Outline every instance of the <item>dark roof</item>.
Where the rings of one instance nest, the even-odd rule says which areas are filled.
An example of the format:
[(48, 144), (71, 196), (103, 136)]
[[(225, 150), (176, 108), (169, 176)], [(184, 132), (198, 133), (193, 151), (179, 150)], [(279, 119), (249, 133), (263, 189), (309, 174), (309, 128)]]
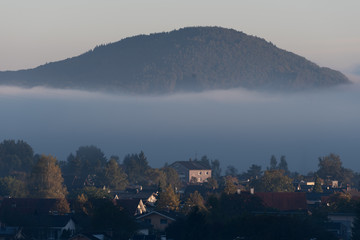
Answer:
[(0, 235), (1, 237), (12, 236), (16, 235), (19, 231), (19, 227), (3, 226), (3, 224), (0, 228)]
[(52, 211), (53, 211), (55, 206), (58, 199), (43, 199), (23, 198), (4, 198), (1, 202), (0, 208), (0, 212), (3, 213), (5, 212), (9, 214), (19, 214), (23, 215), (40, 214), (49, 214), (51, 210)]
[(90, 234), (82, 233), (80, 234), (78, 234), (68, 239), (71, 240), (99, 240), (99, 239)]
[(205, 187), (204, 185), (190, 185), (186, 186), (186, 187), (184, 192), (185, 196), (189, 196), (190, 194), (195, 192), (196, 191), (202, 195), (202, 197), (205, 197), (206, 196), (208, 192), (212, 192), (214, 191), (210, 189)]
[(301, 192), (258, 192), (260, 193), (255, 193), (255, 195), (261, 198), (265, 206), (268, 207), (280, 210), (281, 211), (288, 211), (307, 210), (306, 194)]
[(15, 224), (18, 226), (28, 228), (60, 228), (65, 227), (67, 223), (71, 220), (71, 217), (67, 215), (25, 215), (27, 216), (22, 216), (22, 217), (15, 220), (13, 221), (17, 221), (11, 224)]
[(115, 205), (120, 207), (121, 208), (127, 213), (132, 216), (134, 216), (136, 214), (138, 205), (139, 205), (141, 199), (120, 199), (116, 200), (113, 200)]
[(136, 235), (131, 239), (136, 240), (156, 240), (156, 235)]
[(312, 192), (308, 192), (310, 193), (306, 193), (306, 199), (308, 200), (317, 201), (321, 201), (322, 197), (331, 195), (328, 193), (322, 193)]
[(146, 213), (139, 216), (135, 219), (141, 219), (147, 216), (154, 215), (159, 215), (171, 220), (175, 220), (174, 221), (178, 218), (183, 216), (179, 213), (172, 211), (152, 211), (147, 213)]
[(71, 240), (100, 240), (100, 238), (96, 237), (96, 235), (100, 235), (104, 236), (104, 239), (110, 239), (112, 238), (105, 233), (79, 233), (74, 236), (68, 239)]
[(208, 166), (205, 166), (205, 165), (197, 161), (177, 161), (170, 165), (173, 165), (177, 163), (182, 165), (189, 170), (208, 170), (212, 169)]
[(116, 191), (112, 192), (115, 196), (115, 194), (117, 195), (119, 199), (142, 199), (143, 201), (146, 200), (154, 194), (154, 192), (152, 191), (144, 191), (144, 190), (137, 193), (129, 192), (120, 191)]

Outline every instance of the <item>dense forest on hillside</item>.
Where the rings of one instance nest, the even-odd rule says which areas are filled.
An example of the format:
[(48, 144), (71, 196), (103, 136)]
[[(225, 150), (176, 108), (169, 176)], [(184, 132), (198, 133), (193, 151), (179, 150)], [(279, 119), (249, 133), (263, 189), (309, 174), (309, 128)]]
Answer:
[(235, 30), (216, 27), (190, 27), (174, 31), (130, 37), (114, 43), (99, 46), (79, 56), (56, 62), (46, 64), (33, 69), (17, 71), (0, 72), (0, 84), (30, 87), (39, 86), (93, 90), (140, 93), (167, 93), (179, 91), (198, 91), (214, 89), (225, 89), (241, 87), (256, 89), (294, 90), (313, 88), (326, 87), (350, 82), (342, 73), (327, 68), (323, 68), (293, 53), (278, 48), (271, 43), (264, 40)]

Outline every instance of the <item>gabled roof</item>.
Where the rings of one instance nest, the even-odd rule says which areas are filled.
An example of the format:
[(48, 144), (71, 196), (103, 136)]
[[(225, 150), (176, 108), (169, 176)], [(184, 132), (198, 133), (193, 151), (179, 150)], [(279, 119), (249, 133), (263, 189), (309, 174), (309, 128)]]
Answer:
[(112, 239), (107, 234), (103, 233), (97, 233), (99, 234), (93, 233), (80, 233), (68, 239), (71, 240), (95, 240), (108, 239)]
[(141, 219), (148, 216), (153, 215), (158, 215), (168, 219), (171, 220), (175, 221), (176, 217), (176, 213), (160, 211), (151, 211), (151, 212), (141, 215), (135, 219)]
[(17, 219), (15, 224), (16, 224), (21, 227), (29, 228), (62, 228), (66, 226), (70, 221), (72, 221), (71, 217), (67, 215), (27, 215), (25, 216), (21, 216), (23, 217)]
[(120, 207), (124, 209), (124, 211), (128, 213), (128, 214), (132, 216), (136, 215), (138, 208), (139, 204), (141, 204), (142, 200), (140, 199), (119, 199), (117, 200), (113, 200), (115, 205)]
[(6, 211), (7, 213), (12, 214), (30, 215), (31, 214), (49, 214), (51, 210), (52, 211), (53, 211), (55, 206), (58, 199), (44, 199), (24, 198), (5, 198), (1, 201), (0, 208), (0, 212), (2, 213)]
[(301, 192), (258, 192), (260, 193), (255, 193), (255, 195), (261, 198), (265, 206), (268, 207), (277, 209), (281, 211), (290, 211), (307, 210), (306, 194)]
[(189, 170), (211, 170), (211, 168), (197, 161), (177, 161), (172, 164), (169, 166), (173, 166), (175, 164), (181, 164), (181, 165)]
[(113, 193), (117, 195), (119, 199), (142, 199), (144, 201), (148, 199), (153, 195), (155, 194), (154, 191), (148, 191), (144, 190), (137, 193), (128, 192), (114, 191)]
[(16, 235), (19, 231), (19, 227), (7, 226), (5, 226), (1, 225), (0, 230), (0, 237), (3, 237), (8, 236), (8, 237)]
[(308, 192), (310, 193), (306, 193), (306, 199), (312, 201), (319, 201), (323, 198), (322, 197), (326, 196), (325, 197), (330, 195), (330, 193), (322, 193), (312, 192)]

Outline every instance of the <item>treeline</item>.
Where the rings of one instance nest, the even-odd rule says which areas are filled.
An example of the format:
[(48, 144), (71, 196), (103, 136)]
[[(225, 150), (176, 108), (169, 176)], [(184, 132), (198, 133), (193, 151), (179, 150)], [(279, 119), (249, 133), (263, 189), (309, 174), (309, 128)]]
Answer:
[[(50, 176), (58, 175), (64, 180), (58, 181), (64, 183), (66, 190), (60, 192), (75, 194), (75, 192), (86, 187), (105, 188), (111, 190), (123, 190), (130, 185), (140, 185), (145, 188), (158, 189), (165, 189), (169, 184), (180, 190), (182, 184), (176, 171), (166, 165), (161, 168), (152, 168), (143, 152), (126, 155), (122, 161), (118, 156), (111, 156), (108, 160), (100, 148), (93, 146), (80, 146), (76, 152), (69, 155), (66, 161), (58, 161), (52, 156), (43, 156), (35, 154), (31, 146), (24, 141), (4, 140), (0, 145), (0, 196), (23, 197), (29, 196), (54, 197), (49, 193), (43, 192), (39, 194), (40, 190), (30, 185), (39, 185), (36, 180), (40, 174), (51, 171)], [(219, 159), (211, 160), (205, 156), (199, 159), (195, 159), (191, 161), (198, 161), (212, 170), (212, 177), (206, 184), (210, 189), (225, 188), (226, 182), (233, 183), (233, 187), (227, 185), (232, 192), (238, 186), (248, 189), (253, 188), (259, 192), (290, 192), (296, 190), (293, 182), (308, 181), (315, 181), (314, 191), (322, 192), (321, 186), (328, 184), (328, 182), (336, 180), (340, 186), (358, 188), (360, 180), (360, 174), (342, 166), (340, 156), (333, 154), (319, 158), (317, 171), (312, 171), (305, 175), (290, 171), (285, 156), (281, 156), (279, 162), (275, 156), (271, 156), (269, 166), (264, 171), (260, 165), (252, 164), (247, 171), (240, 173), (233, 165), (227, 166), (223, 175)], [(48, 167), (44, 172), (43, 165), (50, 162), (52, 167)]]
[(295, 182), (299, 183), (302, 181), (314, 182), (315, 184), (313, 191), (322, 192), (322, 188), (319, 186), (328, 185), (332, 185), (332, 181), (336, 181), (338, 186), (343, 188), (350, 187), (358, 189), (360, 181), (360, 174), (343, 166), (340, 156), (332, 153), (331, 154), (318, 158), (318, 169), (315, 171), (311, 171), (304, 175), (301, 174), (295, 171), (289, 171), (285, 155), (280, 157), (280, 162), (278, 162), (275, 156), (271, 156), (269, 164), (266, 170), (263, 171), (261, 165), (251, 165), (247, 171), (242, 173), (238, 174), (236, 169), (232, 166), (227, 166), (226, 175), (234, 176), (240, 181), (247, 181), (249, 182), (248, 186), (253, 187), (258, 191), (267, 192), (286, 192), (295, 191)]
[[(180, 187), (181, 183), (175, 170), (166, 166), (159, 168), (151, 168), (144, 153), (126, 155), (121, 164), (118, 156), (113, 156), (107, 159), (101, 149), (94, 146), (83, 146), (78, 149), (75, 154), (70, 154), (67, 161), (58, 161), (55, 157), (35, 154), (30, 145), (23, 141), (5, 140), (0, 144), (0, 196), (23, 197), (48, 198), (62, 198), (68, 195), (75, 197), (84, 190), (88, 190), (88, 195), (96, 196), (105, 194), (110, 190), (123, 190), (130, 185), (139, 185), (150, 188), (164, 188), (170, 184), (175, 187)], [(107, 189), (107, 191), (101, 191), (101, 189)]]

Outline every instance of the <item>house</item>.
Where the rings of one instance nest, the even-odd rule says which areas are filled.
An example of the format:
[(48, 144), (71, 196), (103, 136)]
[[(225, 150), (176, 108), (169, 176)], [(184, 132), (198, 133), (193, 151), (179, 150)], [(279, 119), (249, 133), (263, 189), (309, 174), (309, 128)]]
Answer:
[(68, 239), (71, 240), (108, 240), (112, 239), (106, 234), (99, 234), (83, 233), (79, 233), (81, 234), (76, 234), (76, 235)]
[(6, 224), (0, 223), (0, 240), (18, 240), (25, 239), (25, 236), (23, 236), (22, 231), (22, 229), (18, 227), (11, 227), (4, 225)]
[(1, 201), (0, 206), (0, 213), (2, 216), (5, 215), (31, 215), (38, 214), (36, 215), (56, 213), (57, 205), (59, 199), (45, 199), (23, 198), (5, 198)]
[(321, 193), (311, 192), (307, 192), (306, 195), (306, 200), (309, 208), (315, 208), (319, 207), (324, 204), (329, 197), (330, 195), (330, 193)]
[(302, 180), (299, 182), (294, 182), (294, 186), (296, 190), (296, 191), (303, 192), (312, 192), (315, 185), (315, 182), (313, 181), (306, 181)]
[(135, 216), (140, 215), (144, 213), (146, 213), (146, 208), (141, 199), (114, 199), (113, 202), (115, 206), (119, 206), (121, 208), (131, 216)]
[(177, 220), (176, 219), (177, 215), (176, 214), (172, 212), (157, 211), (154, 211), (147, 213), (137, 217), (136, 219), (141, 222), (143, 222), (147, 224), (150, 224), (154, 230), (162, 232), (172, 223)]
[(176, 170), (181, 180), (186, 183), (202, 183), (206, 182), (208, 178), (211, 178), (211, 168), (202, 164), (201, 162), (195, 161), (179, 161), (175, 162), (169, 166)]
[(22, 229), (22, 234), (28, 239), (48, 239), (57, 240), (67, 238), (72, 236), (75, 232), (76, 228), (75, 223), (70, 216), (64, 215), (25, 215), (19, 218), (12, 220), (9, 226), (18, 227), (16, 228)]
[(119, 191), (113, 191), (112, 194), (114, 195), (114, 199), (116, 200), (123, 199), (141, 199), (144, 204), (147, 205), (154, 206), (157, 200), (158, 192), (144, 190), (137, 192)]
[(341, 225), (341, 231), (337, 231), (337, 235), (341, 236), (342, 238), (340, 239), (348, 239), (350, 240), (351, 238), (353, 223), (356, 217), (356, 214), (354, 213), (329, 213), (328, 216), (330, 223), (333, 223), (333, 227), (336, 223), (337, 224)]
[(308, 209), (306, 197), (306, 194), (301, 192), (259, 192), (254, 194), (263, 200), (264, 206), (282, 211), (305, 211)]

